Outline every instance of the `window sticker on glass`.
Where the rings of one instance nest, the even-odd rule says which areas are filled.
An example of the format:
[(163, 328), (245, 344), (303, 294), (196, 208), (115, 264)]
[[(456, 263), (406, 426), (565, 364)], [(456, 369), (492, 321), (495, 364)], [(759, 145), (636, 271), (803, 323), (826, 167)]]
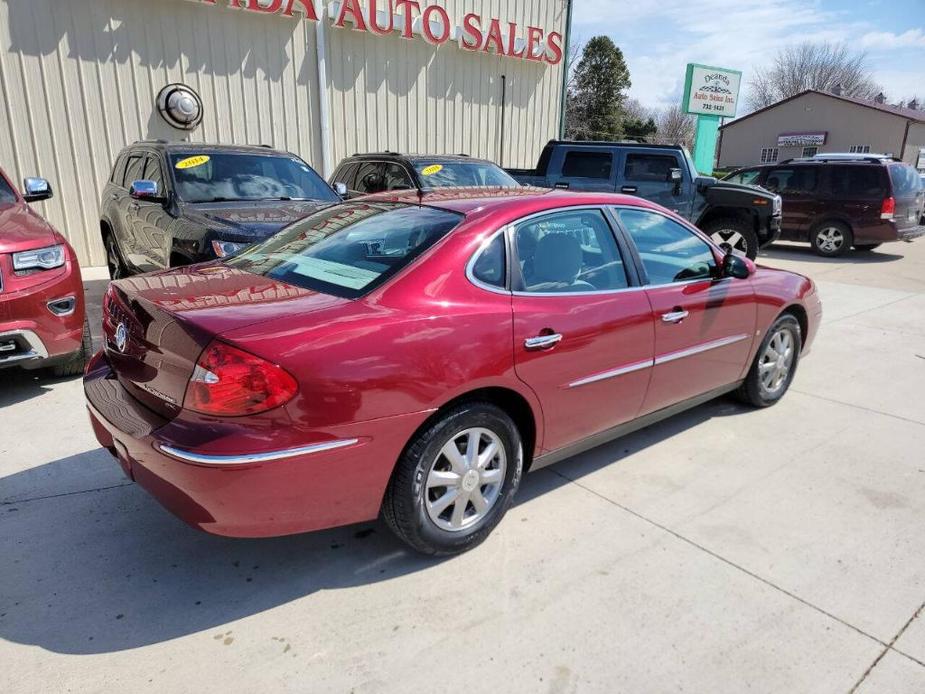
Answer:
[(288, 261), (295, 266), (293, 271), (299, 275), (359, 290), (378, 278), (381, 273), (339, 263), (311, 257), (295, 256)]
[(189, 157), (176, 162), (175, 168), (181, 170), (198, 167), (203, 165), (209, 161), (210, 157), (206, 155), (196, 155), (198, 156)]
[(428, 166), (421, 170), (422, 175), (426, 176), (430, 176), (438, 173), (443, 170), (443, 166), (439, 164), (435, 164)]

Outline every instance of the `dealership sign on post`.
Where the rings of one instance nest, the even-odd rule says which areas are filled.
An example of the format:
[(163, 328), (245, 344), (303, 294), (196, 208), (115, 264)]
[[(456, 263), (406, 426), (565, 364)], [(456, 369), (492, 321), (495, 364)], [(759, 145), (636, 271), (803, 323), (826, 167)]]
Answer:
[(516, 23), (471, 12), (455, 20), (442, 5), (414, 0), (334, 0), (327, 3), (311, 0), (191, 0), (198, 3), (209, 5), (223, 5), (246, 12), (289, 17), (302, 16), (311, 21), (317, 22), (326, 15), (335, 28), (356, 30), (374, 36), (398, 35), (405, 39), (422, 39), (435, 46), (453, 42), (465, 51), (486, 53), (544, 64), (557, 65), (563, 61), (563, 37), (561, 33), (534, 26), (521, 26)]
[(683, 105), (683, 111), (697, 116), (695, 143), (693, 158), (698, 172), (707, 175), (712, 173), (716, 147), (719, 119), (735, 117), (736, 113), (741, 81), (741, 71), (690, 63), (687, 67)]

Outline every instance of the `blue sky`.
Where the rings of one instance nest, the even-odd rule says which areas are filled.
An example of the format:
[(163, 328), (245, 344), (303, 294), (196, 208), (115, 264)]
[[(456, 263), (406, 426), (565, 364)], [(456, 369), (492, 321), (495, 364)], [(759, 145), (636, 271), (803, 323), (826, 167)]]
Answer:
[(628, 2), (624, 0), (574, 0), (573, 39), (586, 40), (598, 34), (608, 34), (624, 52), (633, 83), (629, 94), (651, 108), (680, 101), (686, 63), (695, 62), (742, 70), (744, 95), (753, 67), (769, 63), (780, 47), (804, 40), (842, 42), (867, 53), (874, 78), (883, 85), (888, 98), (895, 102), (917, 94), (925, 98), (925, 0), (668, 0)]

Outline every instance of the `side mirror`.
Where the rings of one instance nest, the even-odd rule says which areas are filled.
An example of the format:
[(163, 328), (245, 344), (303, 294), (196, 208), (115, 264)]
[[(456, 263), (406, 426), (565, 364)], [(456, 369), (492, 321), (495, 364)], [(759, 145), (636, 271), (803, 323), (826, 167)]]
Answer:
[(346, 198), (348, 194), (348, 189), (346, 184), (342, 182), (336, 182), (333, 184), (333, 188), (336, 194), (342, 198)]
[(136, 200), (152, 202), (162, 202), (163, 198), (160, 195), (157, 182), (149, 180), (136, 180), (131, 185), (129, 191), (130, 197)]
[(36, 202), (48, 199), (53, 196), (53, 192), (49, 183), (46, 179), (38, 177), (28, 177), (24, 179), (23, 188), (23, 197), (25, 201), (29, 203)]
[(746, 279), (754, 273), (756, 268), (753, 262), (746, 257), (735, 254), (729, 244), (721, 244), (725, 252), (722, 265), (722, 276), (740, 279)]
[(717, 179), (713, 177), (709, 176), (698, 176), (694, 179), (694, 183), (698, 191), (702, 191), (706, 189), (711, 187), (717, 183)]
[(672, 168), (668, 170), (667, 181), (676, 183), (680, 183), (683, 179), (683, 174), (680, 168)]

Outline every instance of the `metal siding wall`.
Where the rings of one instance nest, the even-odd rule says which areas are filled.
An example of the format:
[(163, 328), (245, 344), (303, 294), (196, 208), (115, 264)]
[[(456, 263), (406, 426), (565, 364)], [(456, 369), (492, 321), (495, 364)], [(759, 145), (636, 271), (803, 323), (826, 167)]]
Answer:
[[(82, 264), (103, 265), (98, 218), (100, 195), (115, 157), (125, 145), (143, 138), (183, 139), (186, 134), (168, 127), (156, 112), (153, 100), (160, 88), (171, 82), (187, 82), (199, 92), (206, 108), (203, 123), (188, 139), (204, 142), (267, 144), (297, 153), (320, 171), (322, 167), (314, 22), (175, 0), (0, 0), (0, 164), (17, 184), (27, 175), (43, 175), (51, 181), (56, 197), (35, 207), (74, 244)], [(333, 164), (351, 153), (389, 149), (410, 152), (464, 152), (498, 161), (500, 140), (501, 73), (508, 76), (504, 166), (532, 166), (545, 141), (557, 134), (563, 63), (556, 66), (463, 51), (451, 43), (436, 49), (420, 39), (406, 40), (332, 28), (326, 19)], [(468, 11), (519, 23), (521, 37), (529, 24), (565, 34), (566, 0), (443, 0), (452, 22), (459, 23)]]
[[(501, 75), (507, 75), (507, 91), (504, 166), (531, 167), (545, 143), (558, 134), (563, 62), (556, 66), (465, 51), (452, 42), (436, 48), (421, 39), (405, 40), (396, 33), (382, 38), (351, 29), (349, 22), (344, 30), (326, 26), (332, 124), (332, 147), (334, 163), (354, 153), (389, 150), (416, 153), (466, 153), (498, 162), (500, 143)], [(445, 0), (440, 3), (457, 25), (467, 12), (475, 12), (483, 16), (483, 31), (491, 17), (499, 17), (506, 32), (507, 20), (519, 23), (519, 36), (524, 36), (528, 24), (565, 34), (566, 0)]]
[(170, 82), (185, 81), (199, 92), (206, 108), (202, 126), (189, 136), (192, 141), (266, 144), (293, 151), (320, 169), (321, 152), (314, 24), (291, 18), (255, 15), (219, 6), (213, 7), (177, 0), (2, 0), (0, 6), (0, 164), (17, 185), (27, 175), (43, 175), (51, 181), (56, 197), (34, 207), (72, 242), (83, 264), (102, 265), (105, 259), (99, 237), (99, 200), (114, 158), (127, 143), (150, 138), (185, 139), (186, 133), (169, 128), (155, 111), (154, 100), (159, 89)]

